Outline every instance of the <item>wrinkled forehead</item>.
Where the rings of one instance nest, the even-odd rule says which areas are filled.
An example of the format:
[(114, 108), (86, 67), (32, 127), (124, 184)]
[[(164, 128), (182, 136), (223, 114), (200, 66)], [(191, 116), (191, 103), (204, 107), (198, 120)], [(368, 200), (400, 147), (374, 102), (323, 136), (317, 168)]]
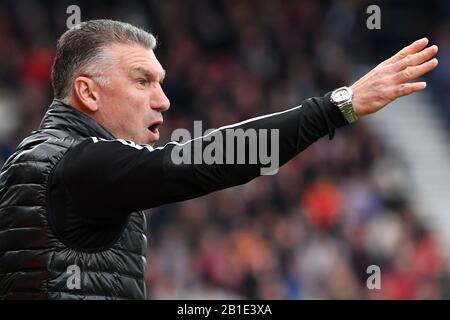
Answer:
[(112, 54), (112, 58), (116, 60), (116, 65), (120, 71), (128, 75), (138, 75), (147, 77), (157, 81), (162, 81), (165, 76), (165, 71), (155, 55), (153, 50), (137, 44), (111, 44), (106, 49)]

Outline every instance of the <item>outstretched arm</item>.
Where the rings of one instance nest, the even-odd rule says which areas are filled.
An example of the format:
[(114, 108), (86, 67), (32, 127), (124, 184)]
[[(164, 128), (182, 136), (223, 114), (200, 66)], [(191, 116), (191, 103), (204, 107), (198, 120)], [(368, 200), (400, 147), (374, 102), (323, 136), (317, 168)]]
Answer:
[[(216, 140), (209, 136), (202, 137), (184, 144), (170, 143), (163, 147), (154, 150), (147, 146), (138, 146), (120, 140), (104, 141), (89, 139), (70, 150), (57, 166), (51, 187), (53, 191), (64, 189), (72, 207), (77, 208), (83, 213), (104, 216), (125, 215), (132, 211), (150, 208), (167, 203), (194, 198), (218, 190), (248, 182), (261, 174), (261, 168), (268, 165), (258, 156), (252, 164), (250, 147), (263, 143), (270, 148), (274, 143), (269, 134), (245, 140), (243, 163), (236, 162), (239, 149), (234, 148), (233, 163), (227, 163), (227, 149), (222, 149), (222, 161), (215, 163), (196, 162), (195, 141), (199, 142), (200, 149), (204, 150)], [(423, 39), (415, 42), (376, 67), (352, 85), (354, 110), (358, 116), (364, 116), (379, 110), (397, 98), (424, 89), (426, 85), (424, 82), (409, 82), (427, 73), (437, 66), (437, 59), (432, 59), (437, 53), (437, 46), (426, 47), (429, 40)], [(228, 128), (247, 130), (278, 130), (277, 148), (271, 150), (277, 153), (277, 165), (281, 166), (318, 139), (327, 134), (332, 138), (335, 128), (348, 124), (337, 108), (330, 101), (330, 94), (320, 98), (305, 99), (301, 106), (282, 112), (253, 119), (218, 130), (223, 139), (219, 145), (225, 148), (230, 139), (225, 132)], [(191, 162), (178, 164), (174, 160), (174, 155), (190, 153)]]

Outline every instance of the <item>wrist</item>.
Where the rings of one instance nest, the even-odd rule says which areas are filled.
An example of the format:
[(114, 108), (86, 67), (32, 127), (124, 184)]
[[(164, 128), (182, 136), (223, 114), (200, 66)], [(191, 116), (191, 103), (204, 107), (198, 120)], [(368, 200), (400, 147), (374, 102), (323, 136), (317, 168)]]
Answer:
[(352, 101), (353, 109), (355, 113), (358, 117), (364, 116), (364, 113), (362, 112), (362, 108), (361, 106), (363, 105), (361, 92), (360, 91), (358, 87), (354, 85), (353, 85), (350, 87), (353, 93)]

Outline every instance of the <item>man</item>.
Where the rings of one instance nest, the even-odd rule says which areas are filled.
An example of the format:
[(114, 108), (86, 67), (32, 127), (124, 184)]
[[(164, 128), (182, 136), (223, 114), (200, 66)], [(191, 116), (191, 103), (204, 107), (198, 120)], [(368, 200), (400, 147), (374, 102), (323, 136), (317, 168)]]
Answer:
[[(159, 136), (158, 128), (163, 124), (163, 113), (169, 109), (169, 101), (160, 87), (166, 73), (153, 52), (156, 42), (152, 35), (128, 24), (109, 20), (86, 21), (65, 32), (58, 41), (52, 76), (55, 98), (45, 115), (39, 128), (23, 141), (5, 164), (0, 174), (0, 298), (5, 299), (145, 299), (146, 241), (146, 221), (142, 210), (172, 202), (190, 199), (218, 190), (245, 183), (260, 175), (264, 164), (260, 159), (250, 163), (250, 144), (266, 144), (275, 149), (281, 166), (325, 134), (332, 138), (336, 129), (382, 108), (395, 99), (425, 89), (425, 82), (408, 82), (426, 74), (437, 66), (437, 46), (426, 47), (429, 41), (425, 38), (415, 42), (379, 65), (351, 86), (340, 88), (320, 98), (307, 99), (300, 106), (281, 112), (249, 120), (219, 129), (214, 134), (223, 133), (228, 129), (277, 130), (277, 140), (272, 141), (267, 134), (244, 140), (244, 163), (218, 161), (212, 164), (199, 161), (194, 144), (203, 148), (213, 142), (208, 135), (182, 144), (174, 142), (153, 150)], [(189, 156), (192, 161), (179, 163), (174, 160), (174, 155)], [(230, 160), (238, 159), (240, 150), (237, 145)], [(230, 155), (229, 150), (218, 157), (223, 160)]]

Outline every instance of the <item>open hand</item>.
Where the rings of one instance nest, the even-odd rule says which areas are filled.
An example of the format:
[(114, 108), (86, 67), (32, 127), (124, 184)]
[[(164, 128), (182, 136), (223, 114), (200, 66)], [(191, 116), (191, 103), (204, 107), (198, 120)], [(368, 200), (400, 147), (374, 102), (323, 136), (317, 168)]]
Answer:
[(426, 82), (408, 82), (418, 78), (426, 74), (435, 68), (438, 64), (438, 60), (434, 57), (438, 51), (438, 47), (435, 45), (425, 48), (428, 43), (428, 38), (422, 38), (409, 45), (390, 58), (381, 63), (356, 82), (351, 86), (353, 93), (353, 108), (358, 116), (364, 116), (376, 112), (397, 98), (422, 90), (426, 88)]

